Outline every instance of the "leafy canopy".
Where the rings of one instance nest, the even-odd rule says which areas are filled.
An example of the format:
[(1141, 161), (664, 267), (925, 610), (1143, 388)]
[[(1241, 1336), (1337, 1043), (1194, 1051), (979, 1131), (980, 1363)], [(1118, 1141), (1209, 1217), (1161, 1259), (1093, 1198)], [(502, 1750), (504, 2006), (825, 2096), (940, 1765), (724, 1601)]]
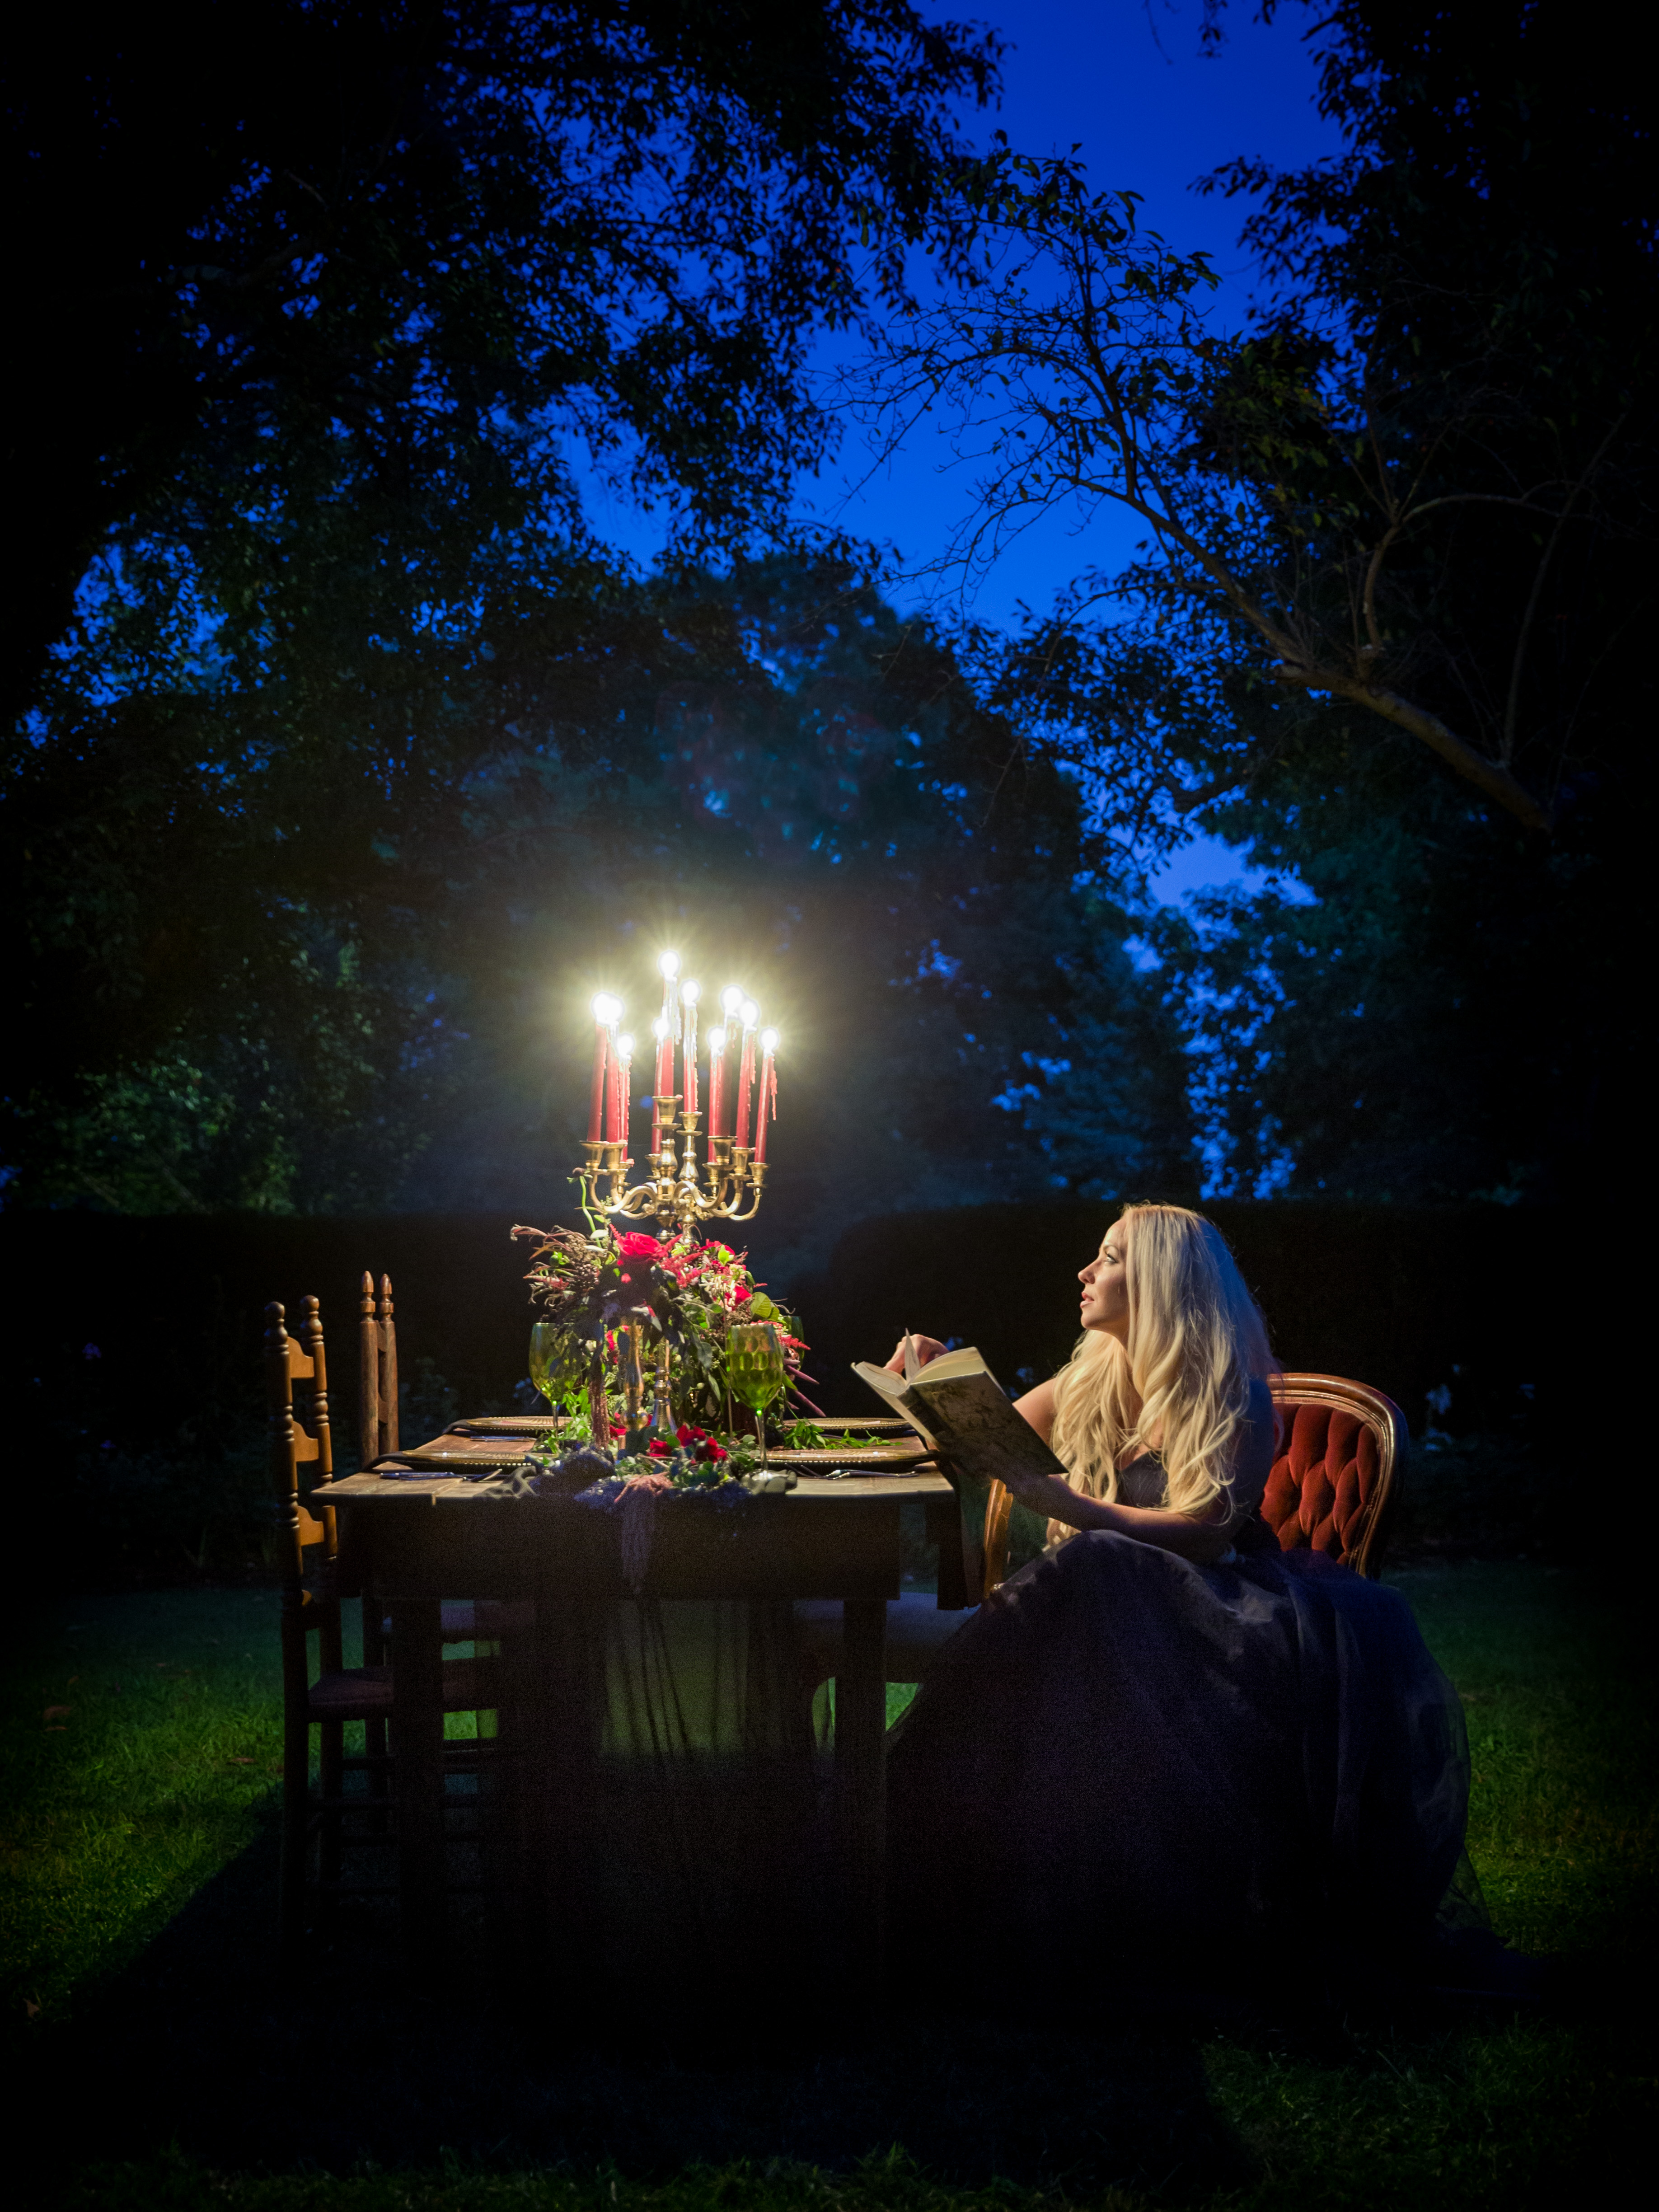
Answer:
[(789, 482), (829, 434), (798, 374), (810, 331), (857, 321), (894, 296), (910, 243), (957, 249), (939, 191), (958, 161), (953, 108), (994, 89), (998, 40), (896, 0), (824, 0), (759, 11), (718, 0), (185, 0), (161, 11), (110, 6), (36, 15), (8, 93), (15, 299), (30, 334), (19, 353), (12, 538), (18, 550), (6, 674), (13, 710), (35, 702), (46, 652), (69, 625), (76, 587), (99, 551), (161, 534), (201, 559), (238, 512), (271, 516), (321, 500), (360, 520), (355, 544), (441, 603), (459, 553), (577, 513), (575, 453), (639, 497), (667, 501), (687, 544), (742, 543), (776, 526)]

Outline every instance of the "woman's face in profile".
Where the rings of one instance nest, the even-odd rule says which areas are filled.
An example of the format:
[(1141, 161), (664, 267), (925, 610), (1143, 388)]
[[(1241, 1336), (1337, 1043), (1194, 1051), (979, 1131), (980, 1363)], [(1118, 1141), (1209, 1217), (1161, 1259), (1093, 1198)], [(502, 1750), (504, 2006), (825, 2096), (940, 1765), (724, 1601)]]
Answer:
[(1084, 1328), (1102, 1331), (1121, 1338), (1127, 1335), (1128, 1312), (1125, 1261), (1126, 1246), (1123, 1224), (1120, 1224), (1109, 1231), (1096, 1258), (1079, 1272), (1082, 1289), (1080, 1311)]

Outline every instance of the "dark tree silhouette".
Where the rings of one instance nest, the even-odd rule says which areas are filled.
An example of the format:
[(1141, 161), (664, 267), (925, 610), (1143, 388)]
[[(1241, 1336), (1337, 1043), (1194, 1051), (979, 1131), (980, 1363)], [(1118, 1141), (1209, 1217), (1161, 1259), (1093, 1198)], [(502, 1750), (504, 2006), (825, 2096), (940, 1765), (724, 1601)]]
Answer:
[(80, 10), (35, 10), (9, 50), (7, 172), (13, 345), (4, 706), (27, 707), (88, 565), (117, 532), (166, 524), (236, 478), (265, 504), (295, 491), (368, 504), (418, 562), (431, 507), (477, 536), (575, 504), (565, 458), (579, 444), (638, 491), (671, 501), (690, 540), (739, 540), (775, 521), (784, 486), (826, 434), (795, 373), (811, 329), (852, 321), (898, 284), (905, 242), (942, 233), (935, 203), (957, 158), (950, 109), (994, 88), (998, 42), (896, 0), (816, 0), (780, 9), (694, 0), (185, 0), (150, 11), (98, 3)]

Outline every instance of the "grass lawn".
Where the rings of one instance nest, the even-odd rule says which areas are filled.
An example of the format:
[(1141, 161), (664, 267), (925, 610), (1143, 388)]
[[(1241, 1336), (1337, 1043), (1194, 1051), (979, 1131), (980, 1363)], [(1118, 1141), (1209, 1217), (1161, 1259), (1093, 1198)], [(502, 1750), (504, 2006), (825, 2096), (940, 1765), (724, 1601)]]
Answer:
[[(1568, 1966), (1560, 1999), (1527, 2013), (1475, 2009), (1340, 2021), (1102, 2021), (1098, 2036), (1042, 2037), (983, 2022), (893, 2024), (871, 2046), (663, 2063), (544, 2054), (449, 1991), (415, 1990), (321, 1959), (310, 1993), (280, 1996), (270, 1963), (278, 1728), (275, 1595), (249, 1590), (73, 1600), (44, 1615), (5, 1675), (4, 1996), (11, 2073), (53, 2197), (76, 2204), (179, 2208), (575, 2206), (967, 2212), (1061, 2203), (1129, 2207), (1506, 2207), (1598, 2199), (1633, 2180), (1638, 2129), (1651, 2121), (1655, 2037), (1643, 1996), (1655, 1954), (1651, 1691), (1633, 1623), (1566, 1573), (1521, 1563), (1424, 1569), (1397, 1577), (1467, 1704), (1476, 1778), (1470, 1849), (1500, 1933)], [(73, 2122), (43, 2124), (73, 2083)]]

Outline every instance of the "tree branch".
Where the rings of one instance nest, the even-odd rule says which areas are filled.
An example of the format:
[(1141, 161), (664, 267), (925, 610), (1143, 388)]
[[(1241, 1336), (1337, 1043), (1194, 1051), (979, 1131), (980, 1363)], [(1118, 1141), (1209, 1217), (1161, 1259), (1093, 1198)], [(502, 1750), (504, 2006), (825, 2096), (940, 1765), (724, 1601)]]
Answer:
[(1517, 637), (1504, 716), (1502, 757), (1506, 764), (1513, 757), (1521, 678), (1533, 623), (1547, 571), (1565, 525), (1581, 492), (1586, 488), (1627, 416), (1622, 413), (1612, 426), (1584, 473), (1572, 486), (1540, 559)]
[(1369, 688), (1364, 682), (1328, 668), (1285, 663), (1279, 671), (1283, 679), (1313, 690), (1328, 690), (1386, 719), (1427, 744), (1459, 775), (1479, 787), (1504, 809), (1528, 827), (1550, 835), (1554, 826), (1552, 816), (1503, 764), (1474, 750), (1431, 713), (1388, 691)]
[(1224, 793), (1248, 782), (1267, 761), (1276, 748), (1261, 748), (1195, 790), (1179, 783), (1174, 776), (1165, 775), (1160, 781), (1177, 813), (1184, 815), (1212, 802)]

